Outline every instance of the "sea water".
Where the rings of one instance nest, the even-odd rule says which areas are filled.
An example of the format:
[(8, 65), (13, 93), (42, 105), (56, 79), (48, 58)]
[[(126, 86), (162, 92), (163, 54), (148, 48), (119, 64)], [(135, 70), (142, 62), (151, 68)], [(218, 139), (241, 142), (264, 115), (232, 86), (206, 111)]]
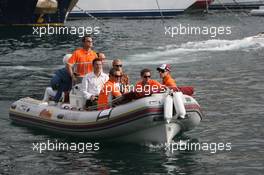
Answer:
[[(99, 149), (93, 149), (85, 152), (73, 150), (64, 151), (60, 150), (42, 151), (34, 150), (34, 144), (63, 142), (77, 144), (82, 142), (95, 144), (93, 140), (70, 140), (66, 137), (60, 137), (22, 127), (12, 125), (9, 120), (8, 109), (11, 103), (20, 98), (28, 96), (41, 99), (55, 70), (62, 67), (62, 57), (82, 45), (78, 36), (65, 35), (61, 36), (57, 35), (39, 37), (31, 34), (19, 34), (1, 31), (0, 46), (0, 125), (1, 129), (0, 140), (0, 174), (141, 174), (264, 174), (264, 153), (263, 149), (264, 121), (263, 115), (264, 87), (263, 77), (264, 73), (264, 40), (256, 40), (253, 36), (264, 30), (264, 18), (247, 16), (243, 13), (215, 13), (203, 15), (182, 15), (172, 19), (165, 19), (163, 24), (161, 20), (132, 20), (118, 19), (94, 21), (90, 20), (68, 21), (66, 26), (99, 26), (101, 33), (94, 36), (94, 49), (105, 53), (108, 59), (121, 58), (124, 63), (124, 69), (129, 76), (132, 83), (140, 79), (140, 70), (144, 68), (153, 69), (152, 78), (160, 80), (155, 68), (160, 64), (167, 63), (171, 64), (172, 70), (172, 75), (176, 80), (178, 85), (189, 85), (195, 87), (195, 97), (200, 104), (205, 115), (199, 126), (184, 135), (182, 139), (192, 142), (207, 145), (207, 149), (195, 150), (191, 149), (173, 150), (161, 144), (153, 145), (139, 145), (120, 143), (99, 143)], [(181, 24), (187, 26), (231, 27), (231, 34), (214, 37), (207, 35), (177, 35), (172, 37), (165, 34), (164, 26), (177, 26)]]

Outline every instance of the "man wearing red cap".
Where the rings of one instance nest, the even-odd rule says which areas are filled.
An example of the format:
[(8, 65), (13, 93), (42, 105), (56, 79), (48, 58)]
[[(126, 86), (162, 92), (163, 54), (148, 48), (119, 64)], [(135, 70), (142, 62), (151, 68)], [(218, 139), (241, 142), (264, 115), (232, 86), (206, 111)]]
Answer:
[(194, 92), (194, 90), (192, 86), (185, 86), (177, 87), (176, 82), (171, 76), (170, 74), (171, 68), (170, 70), (170, 65), (168, 64), (163, 64), (157, 68), (157, 71), (159, 71), (160, 76), (162, 79), (162, 84), (175, 91), (177, 90), (178, 91), (182, 91), (183, 93), (184, 94), (192, 96)]
[(176, 81), (171, 77), (170, 72), (171, 71), (170, 66), (169, 64), (163, 64), (157, 68), (158, 73), (159, 71), (160, 77), (161, 79), (162, 77), (162, 84), (166, 86), (171, 89), (175, 89), (177, 88), (176, 83)]

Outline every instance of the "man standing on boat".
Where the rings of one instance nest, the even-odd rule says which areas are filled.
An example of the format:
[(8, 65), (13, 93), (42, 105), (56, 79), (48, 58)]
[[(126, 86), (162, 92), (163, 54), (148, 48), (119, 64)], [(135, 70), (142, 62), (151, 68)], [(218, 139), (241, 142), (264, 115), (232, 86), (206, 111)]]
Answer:
[(108, 81), (109, 77), (108, 75), (103, 72), (103, 64), (101, 59), (97, 58), (95, 59), (94, 59), (92, 63), (93, 67), (93, 72), (85, 75), (83, 79), (82, 80), (82, 91), (86, 100), (86, 107), (96, 105), (97, 99), (99, 94), (105, 83), (106, 82)]
[(77, 82), (81, 82), (82, 78), (88, 73), (91, 73), (93, 69), (92, 63), (95, 58), (97, 58), (97, 56), (96, 52), (92, 50), (93, 44), (93, 39), (90, 37), (92, 36), (84, 36), (82, 39), (83, 48), (78, 49), (73, 52), (72, 57), (68, 60), (67, 69), (72, 78), (73, 81), (77, 83)]

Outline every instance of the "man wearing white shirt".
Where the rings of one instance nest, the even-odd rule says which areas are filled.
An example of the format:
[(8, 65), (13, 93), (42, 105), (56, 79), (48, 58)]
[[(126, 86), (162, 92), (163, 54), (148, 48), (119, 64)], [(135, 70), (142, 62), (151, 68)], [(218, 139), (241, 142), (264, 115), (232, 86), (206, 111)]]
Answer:
[(85, 75), (85, 76), (82, 81), (82, 90), (84, 97), (86, 100), (86, 107), (94, 105), (96, 105), (96, 102), (99, 94), (104, 84), (108, 81), (109, 77), (107, 74), (103, 73), (102, 62), (102, 60), (98, 58), (96, 59), (94, 59), (92, 65), (93, 63), (93, 72)]

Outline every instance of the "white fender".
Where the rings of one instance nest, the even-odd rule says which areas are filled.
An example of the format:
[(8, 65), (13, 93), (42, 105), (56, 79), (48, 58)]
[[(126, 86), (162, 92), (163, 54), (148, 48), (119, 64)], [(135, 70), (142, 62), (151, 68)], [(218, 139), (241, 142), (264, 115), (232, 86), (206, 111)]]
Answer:
[(164, 103), (164, 118), (166, 119), (167, 123), (171, 123), (170, 122), (173, 116), (173, 99), (171, 95), (167, 95), (165, 98)]
[(78, 84), (74, 86), (71, 91), (69, 97), (70, 95), (70, 106), (74, 108), (80, 109), (84, 109), (83, 108), (86, 102), (85, 97), (84, 99), (83, 94), (81, 90), (81, 86), (82, 85)]
[(185, 118), (186, 112), (185, 105), (184, 107), (184, 102), (183, 100), (184, 96), (182, 92), (174, 92), (173, 95), (173, 99), (174, 105), (176, 112), (176, 117), (178, 117)]

